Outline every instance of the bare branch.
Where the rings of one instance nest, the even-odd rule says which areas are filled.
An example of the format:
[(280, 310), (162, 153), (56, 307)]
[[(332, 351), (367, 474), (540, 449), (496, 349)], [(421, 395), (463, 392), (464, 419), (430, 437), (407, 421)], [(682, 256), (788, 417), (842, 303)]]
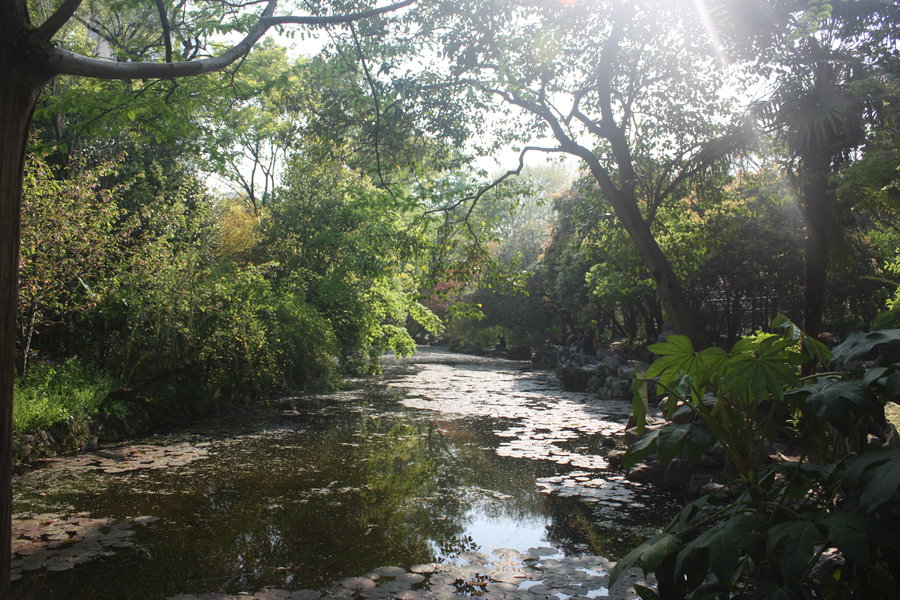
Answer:
[(155, 0), (159, 15), (162, 29), (162, 33), (165, 46), (165, 62), (170, 63), (172, 62), (172, 45), (170, 25), (163, 0)]
[(380, 131), (381, 119), (380, 98), (376, 84), (372, 76), (356, 32), (356, 29), (351, 22), (350, 30), (357, 54), (372, 95), (374, 106), (375, 115), (374, 124), (374, 148), (376, 163), (376, 169), (381, 187), (393, 195), (384, 179), (381, 157), (380, 146)]
[(37, 41), (46, 43), (50, 41), (55, 34), (68, 22), (82, 2), (82, 0), (65, 0), (55, 12), (41, 25), (35, 30), (34, 34)]
[(371, 9), (345, 15), (325, 16), (292, 16), (272, 17), (265, 19), (269, 26), (289, 24), (311, 25), (316, 26), (339, 24), (345, 24), (371, 17), (394, 11), (413, 4), (418, 0), (402, 0), (402, 1), (383, 7)]
[(449, 205), (424, 211), (426, 215), (439, 212), (448, 213), (454, 209), (471, 201), (472, 205), (468, 210), (464, 219), (465, 221), (471, 213), (474, 206), (485, 194), (494, 189), (511, 177), (520, 175), (524, 165), (524, 157), (530, 151), (536, 151), (550, 153), (567, 153), (567, 151), (561, 148), (530, 146), (526, 146), (520, 151), (519, 156), (518, 166), (514, 169), (509, 170), (489, 184), (482, 187), (476, 192), (465, 197)]

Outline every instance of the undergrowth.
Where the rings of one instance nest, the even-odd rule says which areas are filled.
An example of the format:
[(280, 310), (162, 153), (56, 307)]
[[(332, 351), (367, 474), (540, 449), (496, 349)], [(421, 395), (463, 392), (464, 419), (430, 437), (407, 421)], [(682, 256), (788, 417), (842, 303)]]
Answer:
[(115, 406), (108, 402), (107, 395), (115, 387), (112, 379), (85, 366), (75, 357), (60, 364), (40, 364), (31, 368), (25, 380), (20, 379), (15, 382), (13, 418), (14, 430), (19, 433), (24, 433), (63, 422), (69, 422), (93, 414), (115, 411)]

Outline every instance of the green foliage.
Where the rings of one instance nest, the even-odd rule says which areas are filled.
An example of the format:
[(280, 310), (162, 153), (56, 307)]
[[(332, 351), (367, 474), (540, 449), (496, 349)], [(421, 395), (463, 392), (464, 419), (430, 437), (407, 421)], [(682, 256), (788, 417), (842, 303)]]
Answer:
[[(871, 445), (867, 435), (874, 431), (884, 439), (892, 437), (884, 415), (885, 404), (900, 397), (900, 330), (854, 333), (833, 351), (835, 363), (854, 370), (799, 378), (798, 365), (809, 360), (830, 361), (826, 349), (780, 316), (772, 324), (779, 334), (761, 334), (738, 341), (729, 353), (713, 348), (697, 353), (687, 339), (676, 335), (650, 349), (661, 356), (645, 374), (668, 392), (667, 417), (684, 410), (695, 416), (690, 423), (669, 423), (645, 433), (628, 451), (622, 463), (630, 466), (654, 452), (663, 463), (684, 452), (695, 457), (714, 446), (722, 447), (737, 478), (721, 492), (698, 499), (683, 509), (661, 534), (639, 545), (616, 566), (612, 579), (637, 563), (657, 574), (659, 598), (781, 597), (787, 599), (812, 598), (814, 592), (837, 598), (893, 598), (900, 588), (896, 575), (900, 561), (900, 531), (897, 527), (900, 503), (900, 448)], [(809, 579), (823, 551), (835, 547), (846, 563), (834, 579)], [(775, 441), (799, 456), (792, 460), (771, 454)], [(862, 359), (879, 358), (879, 366), (857, 367)], [(871, 587), (877, 572), (879, 584)]]
[(107, 395), (114, 387), (113, 382), (109, 377), (88, 368), (77, 358), (71, 358), (58, 365), (47, 363), (35, 365), (30, 369), (27, 379), (18, 379), (15, 383), (13, 417), (14, 430), (18, 433), (26, 433), (42, 427), (47, 427), (59, 423), (67, 423), (99, 413), (116, 412), (117, 408), (108, 401)]

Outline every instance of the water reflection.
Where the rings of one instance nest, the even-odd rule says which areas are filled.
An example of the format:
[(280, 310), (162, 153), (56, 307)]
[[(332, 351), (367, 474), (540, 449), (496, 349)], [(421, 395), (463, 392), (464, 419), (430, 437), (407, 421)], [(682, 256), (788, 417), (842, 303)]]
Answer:
[[(515, 429), (518, 440), (527, 440), (535, 422), (551, 428), (539, 443), (569, 453), (558, 443), (594, 433), (611, 422), (606, 411), (577, 405), (577, 399), (563, 397), (546, 377), (520, 374), (491, 362), (474, 365), (481, 375), (473, 382), (471, 363), (452, 358), (457, 367), (436, 366), (451, 379), (433, 376), (435, 354), (427, 354), (421, 363), (401, 365), (383, 382), (360, 382), (356, 390), (312, 398), (286, 399), (258, 412), (147, 440), (148, 445), (202, 447), (208, 459), (157, 469), (150, 468), (112, 473), (78, 460), (55, 462), (16, 477), (15, 511), (21, 513), (83, 513), (117, 522), (148, 514), (161, 519), (134, 532), (135, 547), (92, 558), (65, 570), (27, 569), (13, 586), (13, 599), (143, 599), (218, 591), (232, 593), (269, 587), (322, 589), (342, 578), (366, 574), (381, 566), (454, 561), (466, 553), (503, 547), (520, 550), (550, 544), (571, 554), (587, 551), (614, 555), (634, 539), (633, 529), (648, 526), (647, 515), (630, 514), (614, 505), (588, 504), (578, 496), (567, 498), (537, 485), (574, 470), (554, 460), (533, 460), (496, 451), (505, 440), (497, 434)], [(510, 388), (541, 409), (539, 417), (509, 403)], [(452, 401), (454, 410), (441, 410), (434, 404)], [(568, 435), (559, 439), (560, 414)], [(666, 516), (655, 511), (653, 521)], [(458, 409), (478, 405), (480, 410)]]

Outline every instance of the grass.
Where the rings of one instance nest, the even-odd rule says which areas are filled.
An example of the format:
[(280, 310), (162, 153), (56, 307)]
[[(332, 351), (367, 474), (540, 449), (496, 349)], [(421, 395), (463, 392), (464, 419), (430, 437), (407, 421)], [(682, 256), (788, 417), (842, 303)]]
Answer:
[(62, 422), (70, 422), (82, 417), (107, 411), (107, 395), (114, 387), (111, 379), (104, 375), (88, 370), (76, 357), (58, 365), (47, 364), (34, 366), (28, 373), (26, 381), (16, 380), (14, 394), (13, 423), (15, 432), (23, 433)]

